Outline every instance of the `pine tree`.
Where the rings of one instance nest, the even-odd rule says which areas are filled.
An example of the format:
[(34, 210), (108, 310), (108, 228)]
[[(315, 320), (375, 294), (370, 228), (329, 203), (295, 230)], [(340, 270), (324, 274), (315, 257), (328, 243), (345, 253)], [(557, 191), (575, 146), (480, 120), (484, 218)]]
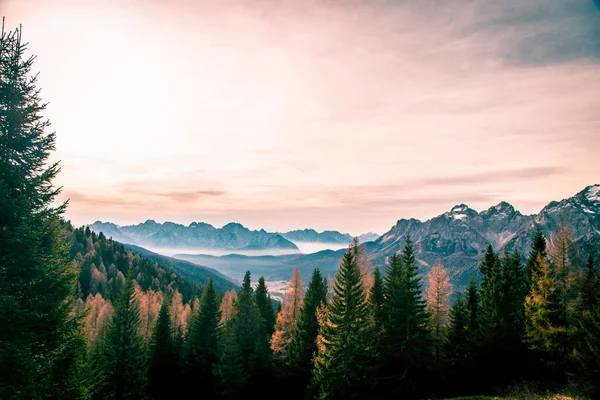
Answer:
[(275, 331), (271, 339), (271, 348), (277, 360), (284, 364), (289, 364), (289, 346), (300, 315), (300, 310), (302, 305), (302, 301), (304, 293), (304, 285), (297, 266), (294, 271), (286, 292), (281, 312), (277, 316)]
[(313, 272), (300, 311), (297, 323), (292, 336), (289, 353), (291, 367), (296, 376), (295, 381), (299, 383), (299, 393), (306, 388), (310, 380), (313, 361), (317, 351), (317, 339), (319, 327), (319, 322), (317, 318), (317, 309), (327, 303), (327, 282), (322, 276), (319, 269), (315, 268)]
[(66, 224), (60, 222), (66, 207), (66, 203), (53, 208), (52, 203), (60, 191), (51, 184), (59, 171), (58, 163), (48, 163), (50, 154), (55, 148), (56, 134), (46, 132), (51, 124), (41, 118), (47, 104), (42, 103), (35, 75), (30, 74), (35, 57), (25, 58), (26, 45), (22, 43), (20, 30), (5, 32), (3, 22), (0, 37), (0, 329), (0, 399), (80, 398), (87, 395), (90, 386), (85, 382), (86, 346), (81, 317), (73, 314), (77, 273), (70, 262), (64, 241)]
[(469, 334), (474, 340), (476, 334), (479, 330), (479, 313), (480, 301), (479, 292), (475, 278), (471, 277), (468, 283), (466, 294), (466, 306), (467, 308), (469, 321), (468, 322), (468, 330)]
[(143, 399), (146, 389), (146, 354), (144, 346), (144, 339), (137, 333), (140, 319), (137, 301), (135, 297), (134, 281), (130, 271), (127, 277), (125, 285), (121, 291), (115, 307), (114, 316), (108, 331), (103, 359), (104, 376), (106, 377), (106, 385), (102, 398), (106, 398), (118, 400), (128, 400)]
[(538, 254), (543, 259), (545, 259), (547, 255), (546, 250), (546, 239), (542, 229), (539, 225), (534, 233), (531, 250), (528, 256), (524, 272), (525, 280), (528, 290), (531, 286), (533, 281), (533, 275), (538, 272), (539, 272), (540, 266), (538, 262)]
[(372, 373), (375, 355), (371, 342), (372, 338), (372, 328), (368, 310), (368, 304), (359, 266), (355, 258), (355, 254), (351, 249), (344, 254), (336, 275), (333, 287), (333, 297), (326, 314), (325, 320), (319, 331), (319, 338), (320, 348), (315, 361), (314, 376), (315, 383), (319, 388), (319, 399), (348, 399), (360, 397), (371, 386), (370, 377)]
[(148, 394), (151, 399), (158, 400), (169, 399), (172, 395), (172, 390), (173, 386), (177, 386), (177, 381), (179, 369), (179, 357), (173, 340), (171, 319), (169, 314), (170, 298), (165, 298), (162, 303), (157, 320), (150, 345), (150, 352), (148, 372)]
[(471, 349), (469, 345), (469, 337), (468, 333), (469, 327), (469, 312), (467, 307), (467, 303), (460, 292), (456, 299), (452, 304), (449, 315), (449, 319), (450, 323), (447, 332), (447, 341), (445, 345), (447, 356), (450, 361), (452, 366), (460, 368), (463, 367), (467, 360)]
[(213, 280), (211, 277), (203, 291), (200, 301), (199, 309), (192, 320), (186, 336), (185, 355), (185, 371), (186, 379), (191, 388), (195, 390), (199, 390), (206, 395), (210, 395), (213, 391), (213, 370), (218, 360), (219, 332), (219, 326), (221, 318), (219, 297), (215, 289)]
[(429, 316), (426, 310), (426, 303), (423, 297), (420, 278), (410, 237), (407, 237), (405, 246), (400, 257), (396, 255), (391, 256), (386, 278), (384, 307), (386, 314), (386, 320), (382, 343), (382, 354), (387, 358), (383, 361), (385, 365), (384, 379), (393, 381), (396, 389), (400, 389), (407, 395), (422, 389), (421, 382), (426, 379), (424, 372), (431, 358), (431, 340), (428, 326)]
[(450, 297), (452, 293), (452, 288), (446, 270), (439, 260), (430, 270), (428, 274), (427, 302), (427, 306), (430, 317), (430, 324), (434, 348), (434, 355), (436, 360), (440, 358), (443, 347), (446, 337), (446, 331), (448, 323), (448, 317), (450, 301)]
[(265, 333), (268, 338), (272, 337), (275, 327), (275, 312), (274, 312), (272, 300), (269, 294), (266, 286), (264, 277), (261, 276), (258, 281), (258, 284), (255, 291), (255, 301), (258, 308), (264, 321), (265, 327)]

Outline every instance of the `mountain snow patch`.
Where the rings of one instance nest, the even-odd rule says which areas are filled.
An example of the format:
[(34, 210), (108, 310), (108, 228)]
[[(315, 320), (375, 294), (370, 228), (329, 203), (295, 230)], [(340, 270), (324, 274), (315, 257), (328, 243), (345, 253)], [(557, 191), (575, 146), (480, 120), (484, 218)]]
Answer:
[(586, 194), (586, 198), (591, 202), (596, 202), (600, 201), (600, 185), (595, 185), (590, 187)]

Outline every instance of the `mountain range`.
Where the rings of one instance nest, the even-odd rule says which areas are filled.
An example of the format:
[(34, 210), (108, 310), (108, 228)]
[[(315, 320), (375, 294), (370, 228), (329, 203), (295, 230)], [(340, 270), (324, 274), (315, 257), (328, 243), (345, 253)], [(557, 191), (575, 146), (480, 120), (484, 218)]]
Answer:
[(109, 222), (96, 221), (88, 227), (98, 233), (102, 232), (106, 236), (123, 243), (152, 248), (209, 249), (235, 250), (240, 251), (272, 249), (299, 251), (296, 245), (279, 234), (267, 232), (263, 229), (259, 230), (251, 230), (238, 223), (230, 223), (218, 229), (208, 223), (194, 222), (187, 226), (170, 222), (158, 223), (153, 220), (147, 220), (146, 222), (135, 225), (119, 226)]
[[(559, 201), (552, 201), (536, 214), (524, 215), (507, 202), (502, 202), (479, 213), (464, 204), (456, 205), (449, 211), (423, 222), (413, 218), (400, 220), (387, 232), (374, 241), (362, 244), (373, 264), (384, 268), (387, 258), (404, 247), (408, 234), (412, 239), (422, 272), (426, 272), (438, 259), (446, 266), (452, 282), (456, 285), (463, 286), (472, 275), (478, 276), (477, 267), (487, 247), (490, 243), (496, 252), (517, 250), (524, 258), (529, 251), (534, 230), (541, 227), (549, 241), (562, 218), (572, 228), (575, 246), (598, 250), (600, 246), (600, 185), (591, 185), (572, 197)], [(345, 249), (335, 251), (322, 251), (316, 254), (255, 257), (228, 257), (196, 256), (180, 254), (175, 257), (215, 268), (231, 276), (238, 277), (247, 269), (260, 269), (268, 280), (289, 279), (295, 265), (299, 266), (303, 278), (308, 279), (314, 267), (319, 267), (325, 275), (333, 275)]]
[[(342, 244), (349, 244), (353, 238), (350, 234), (336, 231), (327, 230), (320, 233), (313, 229), (306, 229), (302, 230), (295, 230), (279, 234), (285, 238), (293, 242), (329, 243)], [(370, 232), (358, 236), (360, 243), (376, 240), (380, 235)]]
[[(153, 220), (147, 220), (146, 222), (134, 225), (119, 226), (113, 223), (97, 221), (87, 226), (96, 233), (102, 233), (106, 236), (122, 243), (153, 248), (204, 249), (210, 249), (238, 251), (263, 250), (288, 250), (294, 252), (301, 252), (294, 242), (305, 242), (331, 244), (349, 244), (353, 238), (350, 234), (333, 231), (324, 231), (319, 233), (313, 229), (296, 230), (283, 233), (271, 233), (264, 230), (251, 230), (238, 223), (230, 223), (220, 228), (201, 222), (194, 222), (187, 226), (170, 222), (158, 223)], [(376, 240), (380, 236), (371, 232), (359, 236), (360, 243)]]

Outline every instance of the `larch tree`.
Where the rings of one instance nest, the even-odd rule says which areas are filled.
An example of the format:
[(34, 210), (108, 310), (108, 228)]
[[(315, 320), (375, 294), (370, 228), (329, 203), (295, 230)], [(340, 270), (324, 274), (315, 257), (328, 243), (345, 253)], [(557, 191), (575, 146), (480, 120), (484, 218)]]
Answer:
[(450, 297), (453, 291), (446, 270), (439, 260), (430, 270), (428, 274), (428, 285), (426, 294), (427, 308), (430, 316), (429, 320), (433, 343), (433, 349), (436, 360), (440, 358), (444, 343), (446, 339), (446, 331), (448, 324), (448, 316), (450, 304)]
[(274, 333), (271, 338), (271, 348), (275, 357), (279, 362), (288, 363), (289, 354), (288, 349), (300, 315), (300, 311), (302, 304), (304, 292), (304, 285), (298, 267), (295, 267), (290, 281), (289, 281), (282, 307), (282, 311), (277, 316)]
[(230, 320), (233, 315), (235, 311), (235, 303), (237, 300), (237, 293), (234, 289), (230, 289), (232, 290), (227, 291), (223, 297), (221, 303), (219, 310), (221, 313), (221, 324), (224, 325)]
[(365, 249), (361, 247), (358, 237), (354, 237), (350, 246), (351, 250), (355, 253), (354, 254), (355, 259), (359, 266), (361, 273), (361, 278), (363, 281), (363, 285), (365, 289), (367, 298), (369, 297), (373, 283), (373, 278), (372, 273), (373, 267), (371, 262)]
[(84, 373), (86, 341), (83, 335), (81, 317), (73, 313), (78, 273), (70, 262), (64, 238), (65, 232), (61, 219), (66, 207), (66, 203), (54, 207), (53, 203), (60, 190), (51, 183), (60, 171), (58, 163), (50, 162), (49, 155), (55, 148), (56, 134), (48, 131), (50, 122), (42, 118), (47, 104), (42, 102), (37, 84), (37, 75), (31, 75), (34, 57), (26, 57), (26, 45), (22, 42), (20, 29), (5, 33), (3, 22), (0, 37), (0, 327), (0, 398), (9, 399), (82, 398), (89, 389), (83, 379)]
[(359, 398), (371, 388), (375, 356), (372, 340), (372, 326), (369, 314), (369, 308), (361, 272), (353, 250), (349, 249), (344, 255), (334, 280), (332, 299), (328, 307), (324, 321), (319, 330), (319, 339), (321, 347), (315, 360), (315, 366), (313, 371), (315, 383), (319, 388), (318, 397), (322, 399), (344, 399)]

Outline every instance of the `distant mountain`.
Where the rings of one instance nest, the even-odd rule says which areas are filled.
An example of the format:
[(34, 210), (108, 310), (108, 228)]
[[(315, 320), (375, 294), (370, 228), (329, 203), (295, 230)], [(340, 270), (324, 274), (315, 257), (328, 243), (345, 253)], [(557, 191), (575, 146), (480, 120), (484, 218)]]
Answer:
[(313, 229), (305, 229), (303, 230), (295, 230), (284, 233), (280, 233), (283, 237), (291, 241), (298, 242), (314, 242), (343, 244), (350, 243), (352, 236), (348, 234), (344, 234), (337, 231), (324, 231), (319, 233)]
[[(407, 235), (410, 234), (423, 272), (439, 260), (445, 265), (454, 284), (460, 287), (466, 284), (471, 275), (478, 275), (477, 267), (489, 243), (497, 252), (518, 250), (523, 257), (529, 252), (534, 229), (540, 225), (549, 240), (558, 226), (561, 217), (572, 227), (576, 246), (598, 252), (600, 248), (600, 185), (592, 185), (570, 198), (551, 202), (536, 215), (523, 215), (507, 202), (502, 202), (479, 213), (464, 204), (455, 205), (451, 210), (424, 222), (413, 218), (400, 220), (387, 232), (375, 240), (363, 243), (374, 265), (379, 265), (384, 269), (388, 257), (404, 247)], [(345, 250), (324, 251), (313, 254), (260, 257), (220, 257), (179, 255), (175, 257), (215, 268), (233, 277), (240, 276), (247, 269), (257, 269), (269, 279), (289, 279), (294, 266), (298, 265), (303, 277), (308, 277), (314, 267), (319, 267), (325, 275), (333, 274)]]
[(362, 234), (358, 236), (359, 242), (362, 243), (373, 241), (374, 241), (380, 237), (380, 235), (372, 232), (367, 232), (369, 233)]
[(150, 219), (145, 222), (137, 225), (119, 226), (109, 222), (96, 221), (88, 227), (98, 233), (102, 232), (105, 236), (110, 237), (119, 242), (136, 245), (143, 247), (166, 248), (180, 248), (236, 250), (254, 250), (275, 249), (298, 250), (297, 246), (277, 233), (269, 233), (262, 229), (258, 231), (252, 231), (238, 223), (230, 223), (220, 228), (216, 228), (212, 225), (200, 222), (194, 222), (187, 226), (170, 222), (160, 224)]
[[(311, 242), (343, 244), (349, 244), (353, 238), (351, 234), (327, 230), (319, 233), (313, 229), (306, 229), (302, 230), (296, 230), (283, 233), (279, 233), (285, 238), (294, 242)], [(360, 243), (376, 240), (380, 235), (371, 232), (358, 236)]]

